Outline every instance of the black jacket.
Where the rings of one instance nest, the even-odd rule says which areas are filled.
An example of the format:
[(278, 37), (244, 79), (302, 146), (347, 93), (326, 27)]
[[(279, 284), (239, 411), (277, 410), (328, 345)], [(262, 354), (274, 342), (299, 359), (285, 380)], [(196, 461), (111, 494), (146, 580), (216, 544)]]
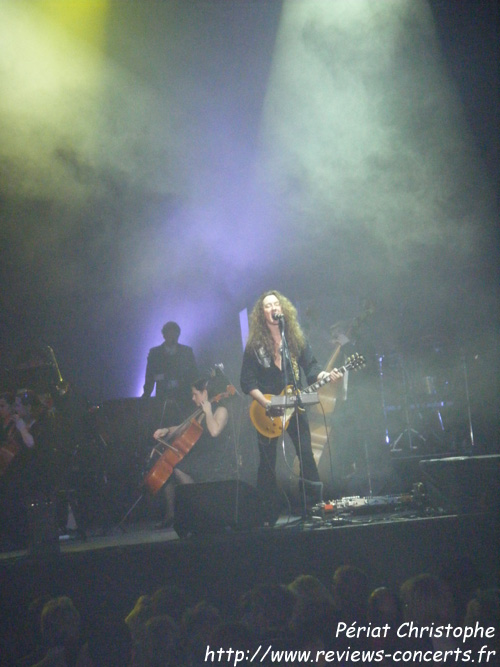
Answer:
[(168, 354), (166, 346), (163, 344), (150, 349), (147, 360), (146, 373), (143, 396), (150, 396), (156, 382), (156, 396), (163, 399), (170, 399), (182, 402), (191, 400), (191, 386), (198, 376), (198, 372), (194, 355), (192, 348), (181, 344), (177, 344), (175, 354)]
[[(273, 361), (264, 354), (247, 347), (244, 354), (240, 378), (240, 382), (243, 392), (247, 394), (253, 389), (260, 389), (261, 393), (278, 395), (285, 387), (285, 380), (284, 373), (275, 365)], [(322, 370), (312, 352), (308, 342), (297, 360), (300, 368), (302, 368), (308, 383), (311, 384), (316, 381), (318, 375)], [(287, 363), (287, 372), (288, 384), (292, 384), (292, 369)]]

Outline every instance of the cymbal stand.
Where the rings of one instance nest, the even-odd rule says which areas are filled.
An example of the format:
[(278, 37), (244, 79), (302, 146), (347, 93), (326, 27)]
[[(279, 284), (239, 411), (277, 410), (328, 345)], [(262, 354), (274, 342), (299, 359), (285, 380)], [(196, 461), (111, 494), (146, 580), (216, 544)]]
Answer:
[(432, 433), (439, 442), (442, 442), (445, 429), (442, 413), (442, 407), (444, 406), (444, 402), (437, 392), (434, 381), (434, 377), (430, 376), (426, 376), (423, 378), (425, 391), (422, 406), (418, 406), (418, 414), (420, 418), (423, 418), (421, 408), (431, 408), (437, 419), (438, 432), (433, 428)]
[(462, 363), (464, 378), (464, 384), (466, 399), (469, 433), (470, 443), (471, 449), (471, 453), (473, 453), (475, 449), (475, 444), (473, 428), (472, 419), (470, 397), (468, 377), (468, 371), (465, 352), (462, 350)]
[(384, 415), (385, 435), (385, 442), (388, 446), (390, 443), (390, 439), (388, 427), (387, 410), (385, 394), (384, 375), (383, 365), (384, 355), (380, 355), (378, 359), (379, 365), (380, 388), (381, 392), (382, 403), (382, 407)]
[(403, 363), (401, 360), (401, 374), (403, 389), (403, 406), (405, 422), (405, 427), (399, 434), (394, 441), (391, 447), (391, 452), (399, 452), (403, 451), (399, 444), (404, 437), (406, 436), (408, 440), (408, 444), (410, 452), (418, 449), (418, 445), (415, 441), (420, 440), (422, 444), (426, 442), (426, 438), (418, 431), (411, 426), (408, 399), (408, 385), (405, 368)]
[(372, 475), (371, 466), (371, 462), (368, 449), (368, 445), (366, 435), (363, 436), (364, 444), (364, 450), (366, 470), (367, 475), (368, 487), (368, 494), (371, 498), (373, 496)]
[(403, 430), (394, 441), (392, 451), (402, 451), (398, 446), (403, 437), (406, 435), (408, 439), (408, 444), (410, 452), (418, 449), (418, 445), (415, 443), (417, 438), (424, 443), (426, 442), (426, 438), (411, 426), (408, 402), (408, 385), (404, 366), (402, 364), (401, 369), (401, 373), (403, 385), (403, 394), (404, 404), (403, 402), (405, 421), (405, 427)]

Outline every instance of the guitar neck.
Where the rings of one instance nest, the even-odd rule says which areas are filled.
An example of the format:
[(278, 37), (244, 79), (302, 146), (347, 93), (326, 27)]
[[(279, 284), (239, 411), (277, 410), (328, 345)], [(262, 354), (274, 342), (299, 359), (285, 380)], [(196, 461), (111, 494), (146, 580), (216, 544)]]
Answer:
[(326, 368), (327, 372), (331, 372), (333, 369), (336, 361), (340, 352), (342, 346), (340, 343), (336, 343), (335, 349), (334, 350), (326, 366)]
[[(301, 393), (311, 393), (317, 391), (318, 389), (332, 381), (331, 375), (319, 380), (305, 388)], [(346, 371), (351, 370), (356, 368), (355, 364), (349, 363), (337, 369), (343, 376)]]

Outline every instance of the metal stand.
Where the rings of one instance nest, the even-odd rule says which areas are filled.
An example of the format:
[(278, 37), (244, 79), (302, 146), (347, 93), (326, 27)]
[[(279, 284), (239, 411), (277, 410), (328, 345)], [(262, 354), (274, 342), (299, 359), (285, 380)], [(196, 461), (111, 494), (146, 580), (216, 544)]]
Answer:
[(124, 526), (125, 521), (139, 503), (143, 498), (145, 494), (141, 494), (120, 521), (117, 526), (117, 527), (121, 529), (123, 533), (127, 532)]
[[(297, 453), (299, 460), (299, 491), (302, 497), (302, 519), (307, 520), (307, 510), (306, 481), (303, 476), (303, 465), (302, 450), (300, 434), (300, 429), (298, 421), (298, 410), (304, 410), (300, 395), (300, 392), (293, 368), (292, 361), (287, 342), (285, 332), (285, 320), (281, 317), (279, 324), (282, 341), (281, 352), (282, 370), (284, 378), (285, 394), (288, 383), (287, 362), (289, 361), (292, 372), (292, 382), (296, 404), (295, 415), (297, 422)], [(284, 452), (285, 445), (286, 409), (283, 413), (282, 436), (282, 448)]]
[(471, 409), (469, 388), (468, 375), (468, 371), (465, 352), (464, 354), (463, 350), (461, 355), (462, 359), (462, 365), (464, 377), (464, 384), (466, 400), (468, 420), (469, 435), (470, 441), (471, 450), (471, 454), (473, 454), (475, 450), (475, 445), (474, 434), (473, 430)]
[(373, 494), (372, 480), (371, 463), (368, 451), (368, 445), (366, 437), (364, 437), (364, 449), (366, 469), (367, 473), (368, 489), (368, 495), (371, 497)]
[(392, 451), (402, 451), (398, 446), (400, 442), (405, 435), (408, 437), (408, 443), (410, 451), (418, 449), (418, 445), (414, 443), (419, 439), (422, 443), (426, 443), (426, 438), (411, 426), (409, 410), (408, 391), (408, 384), (404, 364), (401, 364), (401, 373), (403, 388), (403, 392), (405, 424), (405, 428), (403, 430), (394, 441)]
[(385, 424), (385, 441), (390, 447), (390, 452), (402, 452), (403, 448), (400, 444), (404, 438), (407, 438), (408, 446), (411, 453), (419, 448), (417, 442), (418, 440), (422, 444), (426, 442), (426, 439), (419, 431), (412, 427), (410, 419), (408, 393), (409, 395), (407, 378), (403, 362), (400, 359), (400, 366), (402, 385), (402, 392), (404, 416), (405, 421), (403, 429), (391, 444), (388, 426), (388, 411), (389, 406), (386, 403), (383, 364), (384, 355), (379, 356), (379, 357), (379, 374), (381, 382), (381, 391)]
[[(234, 445), (234, 456), (236, 480), (234, 510), (233, 517), (234, 525), (239, 525), (240, 517), (240, 488), (242, 481), (240, 476), (241, 458), (240, 433), (236, 433), (234, 414), (234, 410), (230, 410), (229, 415), (232, 437)], [(235, 383), (231, 382), (225, 371), (223, 363), (214, 364), (214, 374), (223, 377), (228, 386), (230, 385), (235, 387)], [(240, 403), (241, 413), (246, 407), (243, 402)], [(240, 427), (242, 421), (240, 416), (238, 423)], [(240, 393), (236, 391), (237, 396), (241, 399)]]

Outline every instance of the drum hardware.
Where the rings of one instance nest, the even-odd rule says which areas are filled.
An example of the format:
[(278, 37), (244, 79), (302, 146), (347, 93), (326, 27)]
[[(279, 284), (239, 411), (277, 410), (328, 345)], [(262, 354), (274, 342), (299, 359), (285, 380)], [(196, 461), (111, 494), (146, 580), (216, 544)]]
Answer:
[(416, 444), (417, 439), (424, 443), (426, 442), (426, 438), (420, 433), (415, 429), (411, 428), (407, 419), (407, 424), (406, 428), (402, 431), (394, 441), (391, 448), (391, 452), (399, 452), (403, 451), (402, 447), (399, 447), (399, 443), (406, 435), (408, 436), (409, 446), (410, 450), (416, 450), (420, 447)]
[(441, 358), (436, 358), (435, 352), (444, 353), (441, 349), (433, 350), (434, 354), (430, 358), (427, 350), (416, 351), (414, 356), (407, 358), (398, 353), (378, 354), (380, 387), (384, 420), (384, 438), (390, 452), (397, 455), (408, 454), (412, 456), (432, 453), (439, 454), (445, 451), (455, 451), (456, 443), (453, 433), (453, 412), (449, 410), (455, 403), (456, 396), (450, 393), (449, 373), (453, 371), (452, 360), (446, 355), (446, 366)]
[(468, 371), (466, 357), (464, 350), (461, 354), (462, 367), (464, 379), (464, 383), (466, 402), (467, 408), (468, 424), (469, 436), (470, 440), (471, 452), (473, 453), (475, 448), (474, 433), (473, 429), (471, 409), (469, 388), (468, 375)]
[(385, 389), (383, 365), (384, 355), (379, 355), (379, 374), (381, 385), (382, 402), (386, 428), (385, 429), (385, 438), (386, 444), (390, 446), (390, 452), (399, 452), (403, 451), (403, 438), (407, 438), (409, 451), (418, 450), (418, 440), (421, 444), (426, 442), (426, 439), (419, 431), (412, 427), (410, 420), (410, 405), (408, 399), (408, 380), (407, 375), (401, 359), (399, 361), (400, 379), (402, 383), (402, 397), (403, 401), (400, 407), (404, 414), (404, 428), (392, 442), (389, 432), (387, 414), (391, 406), (387, 406), (385, 400)]

